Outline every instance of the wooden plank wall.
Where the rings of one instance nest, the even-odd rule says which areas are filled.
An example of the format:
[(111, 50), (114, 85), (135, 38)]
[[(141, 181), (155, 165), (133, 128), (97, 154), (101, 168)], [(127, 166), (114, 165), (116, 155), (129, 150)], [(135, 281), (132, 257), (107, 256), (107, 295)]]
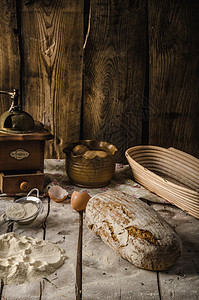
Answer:
[[(105, 140), (115, 144), (119, 150), (117, 161), (125, 162), (124, 151), (131, 146), (148, 143), (166, 147), (173, 146), (199, 157), (199, 143), (198, 66), (199, 33), (198, 14), (199, 3), (195, 0), (158, 1), (152, 0), (141, 1), (87, 0), (50, 0), (24, 0), (8, 1), (2, 0), (0, 6), (0, 89), (20, 88), (24, 109), (32, 115), (34, 119), (40, 121), (54, 134), (55, 138), (46, 145), (46, 158), (63, 158), (64, 142), (77, 140), (80, 138)], [(84, 50), (84, 16), (90, 8), (90, 23), (87, 42)], [(9, 108), (6, 96), (1, 96), (0, 114)]]
[(83, 0), (72, 1), (64, 0), (51, 0), (47, 1), (33, 1), (28, 5), (24, 5), (24, 1), (21, 1), (21, 22), (22, 48), (23, 54), (22, 59), (23, 71), (22, 75), (23, 81), (23, 97), (25, 110), (29, 112), (35, 120), (41, 121), (51, 132), (54, 136), (54, 140), (48, 143), (46, 157), (54, 157), (59, 158), (62, 154), (64, 142), (72, 138), (78, 140), (80, 129), (80, 120), (82, 89), (83, 47), (83, 10), (84, 4)]
[[(2, 0), (0, 3), (0, 90), (11, 91), (14, 87), (18, 89), (20, 88), (20, 63), (19, 34), (17, 20), (17, 12), (16, 5), (15, 1), (9, 0)], [(9, 109), (10, 105), (10, 100), (9, 96), (5, 95), (0, 95), (0, 113), (1, 113)]]
[(116, 145), (119, 151), (119, 158), (124, 160), (124, 153), (127, 148), (142, 142), (142, 119), (145, 84), (146, 46), (146, 1), (112, 1), (96, 0), (91, 2), (91, 16), (90, 32), (84, 58), (85, 64), (84, 93), (83, 136), (88, 139), (89, 138), (108, 141)]
[(150, 108), (149, 137), (149, 143), (167, 147), (172, 146), (180, 149), (199, 157), (199, 93), (199, 17), (199, 2), (194, 0), (176, 1), (158, 1), (148, 0), (149, 24), (149, 50), (150, 60), (150, 91), (149, 98), (151, 109)]

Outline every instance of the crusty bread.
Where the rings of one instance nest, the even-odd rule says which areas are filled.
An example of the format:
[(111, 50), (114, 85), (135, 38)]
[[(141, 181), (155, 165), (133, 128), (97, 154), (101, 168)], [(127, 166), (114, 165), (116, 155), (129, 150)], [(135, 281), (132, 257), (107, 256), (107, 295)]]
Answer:
[(88, 227), (101, 237), (101, 239), (125, 259), (138, 267), (150, 270), (163, 270), (167, 269), (176, 262), (181, 253), (181, 241), (177, 234), (171, 226), (153, 209), (145, 203), (140, 200), (123, 193), (115, 191), (111, 191), (99, 194), (98, 194), (91, 198), (88, 203), (86, 209), (86, 220)]

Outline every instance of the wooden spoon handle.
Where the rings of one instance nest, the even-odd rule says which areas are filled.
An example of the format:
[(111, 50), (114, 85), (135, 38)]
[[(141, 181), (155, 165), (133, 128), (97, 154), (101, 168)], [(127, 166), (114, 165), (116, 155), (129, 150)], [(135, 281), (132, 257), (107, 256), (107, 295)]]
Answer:
[(80, 211), (79, 214), (79, 235), (78, 239), (77, 256), (76, 273), (76, 300), (81, 300), (82, 298), (82, 252), (83, 228), (83, 211)]

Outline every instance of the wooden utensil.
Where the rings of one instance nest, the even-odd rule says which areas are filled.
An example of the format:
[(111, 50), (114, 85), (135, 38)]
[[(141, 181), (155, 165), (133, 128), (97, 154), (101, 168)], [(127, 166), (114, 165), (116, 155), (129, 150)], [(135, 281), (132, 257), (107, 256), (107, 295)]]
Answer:
[(76, 300), (81, 300), (82, 298), (82, 251), (83, 233), (83, 210), (81, 211), (79, 211), (79, 233), (77, 250), (77, 254), (76, 271), (76, 284), (75, 286)]
[(76, 300), (81, 300), (82, 298), (82, 251), (83, 231), (83, 213), (90, 198), (91, 198), (89, 194), (85, 192), (80, 193), (76, 191), (75, 190), (71, 196), (71, 205), (74, 210), (76, 210), (79, 214), (79, 233), (77, 251), (76, 273), (76, 283), (75, 288), (76, 296)]

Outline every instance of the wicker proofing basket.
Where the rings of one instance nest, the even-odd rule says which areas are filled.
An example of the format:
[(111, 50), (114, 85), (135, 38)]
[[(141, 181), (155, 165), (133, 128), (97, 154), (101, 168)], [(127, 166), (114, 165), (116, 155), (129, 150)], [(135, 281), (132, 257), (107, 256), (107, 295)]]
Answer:
[(127, 159), (131, 167), (134, 178), (136, 181), (148, 189), (195, 217), (199, 219), (199, 159), (196, 158), (188, 154), (174, 148), (170, 148), (166, 149), (161, 147), (154, 146), (148, 145), (150, 146), (136, 146), (128, 149), (125, 153)]

